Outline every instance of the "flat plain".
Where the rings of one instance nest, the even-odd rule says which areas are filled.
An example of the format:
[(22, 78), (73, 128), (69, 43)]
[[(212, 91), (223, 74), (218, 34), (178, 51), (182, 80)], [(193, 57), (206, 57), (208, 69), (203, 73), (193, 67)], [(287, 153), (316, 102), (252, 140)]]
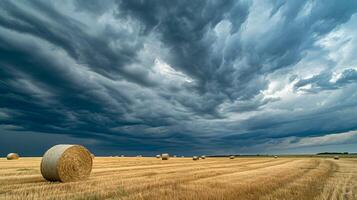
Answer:
[(314, 199), (321, 200), (330, 199), (357, 200), (357, 158), (343, 158), (336, 160), (331, 158), (305, 157), (280, 157), (276, 159), (269, 157), (239, 157), (235, 159), (221, 158), (208, 158), (204, 160), (193, 161), (192, 158), (170, 158), (167, 162), (157, 158), (135, 157), (95, 157), (92, 173), (89, 179), (77, 182), (63, 183), (44, 181), (39, 170), (41, 158), (22, 158), (15, 160), (0, 159), (0, 199), (123, 199), (127, 200), (138, 199), (166, 200), (190, 199), (195, 200), (218, 199), (241, 199), (245, 200), (268, 199), (290, 199), (309, 200)]

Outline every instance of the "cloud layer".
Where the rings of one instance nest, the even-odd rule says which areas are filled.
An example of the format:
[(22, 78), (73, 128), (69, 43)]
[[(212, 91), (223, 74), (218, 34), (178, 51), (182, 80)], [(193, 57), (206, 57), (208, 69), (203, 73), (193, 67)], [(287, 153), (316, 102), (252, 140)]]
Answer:
[[(321, 1), (251, 1), (247, 0), (211, 1), (118, 1), (110, 0), (103, 2), (77, 0), (61, 2), (53, 1), (0, 1), (0, 130), (14, 132), (15, 139), (20, 131), (34, 134), (59, 134), (90, 142), (94, 150), (109, 146), (119, 151), (150, 152), (168, 151), (188, 154), (194, 152), (215, 153), (238, 153), (265, 152), (280, 145), (281, 149), (301, 147), (312, 138), (335, 138), (331, 135), (357, 130), (357, 60), (353, 53), (357, 50), (357, 2), (353, 0), (341, 2), (337, 0)], [(335, 140), (340, 144), (347, 141)], [(319, 143), (310, 144), (316, 146), (323, 145)]]

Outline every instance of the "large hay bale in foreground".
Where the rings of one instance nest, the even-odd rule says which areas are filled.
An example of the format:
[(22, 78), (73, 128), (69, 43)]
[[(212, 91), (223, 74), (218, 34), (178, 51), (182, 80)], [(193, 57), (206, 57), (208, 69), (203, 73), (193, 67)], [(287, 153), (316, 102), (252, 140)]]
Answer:
[(158, 159), (162, 157), (160, 155), (156, 155), (156, 159), (157, 157)]
[(85, 147), (78, 145), (55, 145), (46, 151), (41, 161), (41, 173), (44, 178), (49, 181), (55, 181), (66, 182), (82, 180), (88, 178), (91, 172), (93, 163), (92, 159), (91, 154)]
[(193, 160), (199, 160), (199, 157), (197, 156), (193, 156)]
[(233, 155), (232, 155), (228, 158), (233, 159), (236, 157)]
[(19, 155), (16, 153), (9, 153), (7, 156), (7, 160), (15, 160), (19, 159)]
[(168, 160), (169, 158), (169, 154), (167, 153), (163, 153), (165, 154), (161, 154), (162, 161), (163, 160)]

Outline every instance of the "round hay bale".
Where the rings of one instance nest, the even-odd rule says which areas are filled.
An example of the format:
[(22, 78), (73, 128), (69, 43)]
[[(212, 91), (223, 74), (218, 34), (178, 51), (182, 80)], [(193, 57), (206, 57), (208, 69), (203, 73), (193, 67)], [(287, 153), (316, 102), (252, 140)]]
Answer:
[(339, 159), (339, 156), (334, 156), (334, 159), (337, 160)]
[(67, 182), (76, 181), (88, 178), (91, 172), (93, 163), (92, 159), (91, 154), (85, 147), (78, 145), (55, 145), (46, 151), (41, 161), (41, 173), (44, 178), (49, 181), (54, 181)]
[(19, 159), (19, 155), (16, 153), (9, 153), (7, 156), (7, 160), (15, 160)]
[(279, 156), (274, 156), (275, 159), (279, 158), (277, 157)]
[(157, 157), (158, 159), (162, 157), (160, 155), (156, 155), (156, 159)]
[(161, 154), (162, 161), (163, 160), (168, 160), (169, 158), (169, 154), (167, 153), (163, 153), (165, 154)]
[(232, 155), (228, 158), (233, 159), (236, 157), (233, 155)]
[(126, 157), (123, 155), (119, 156), (122, 157)]
[(203, 155), (199, 158), (204, 159), (206, 159), (206, 157), (207, 156)]
[(193, 156), (193, 160), (199, 160), (199, 157), (197, 156)]

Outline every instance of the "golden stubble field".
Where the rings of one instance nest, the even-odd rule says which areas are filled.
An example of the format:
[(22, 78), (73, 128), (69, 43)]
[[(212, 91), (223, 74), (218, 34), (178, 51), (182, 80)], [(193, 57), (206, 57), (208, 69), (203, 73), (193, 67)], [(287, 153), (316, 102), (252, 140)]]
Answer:
[(22, 158), (18, 160), (12, 160), (0, 159), (0, 199), (123, 199), (127, 200), (136, 199), (170, 200), (185, 199), (199, 200), (214, 199), (236, 199), (251, 200), (262, 199), (304, 199), (308, 200), (315, 199), (357, 199), (357, 158), (343, 158), (336, 160), (329, 158), (321, 158), (283, 157), (276, 159), (267, 157), (237, 158), (232, 160), (227, 158), (208, 158), (204, 160), (194, 161), (190, 158), (170, 158), (167, 162), (156, 158), (138, 158), (96, 157), (94, 161), (93, 170), (89, 179), (77, 182), (63, 183), (53, 183), (45, 181), (42, 177), (39, 169), (41, 158)]

